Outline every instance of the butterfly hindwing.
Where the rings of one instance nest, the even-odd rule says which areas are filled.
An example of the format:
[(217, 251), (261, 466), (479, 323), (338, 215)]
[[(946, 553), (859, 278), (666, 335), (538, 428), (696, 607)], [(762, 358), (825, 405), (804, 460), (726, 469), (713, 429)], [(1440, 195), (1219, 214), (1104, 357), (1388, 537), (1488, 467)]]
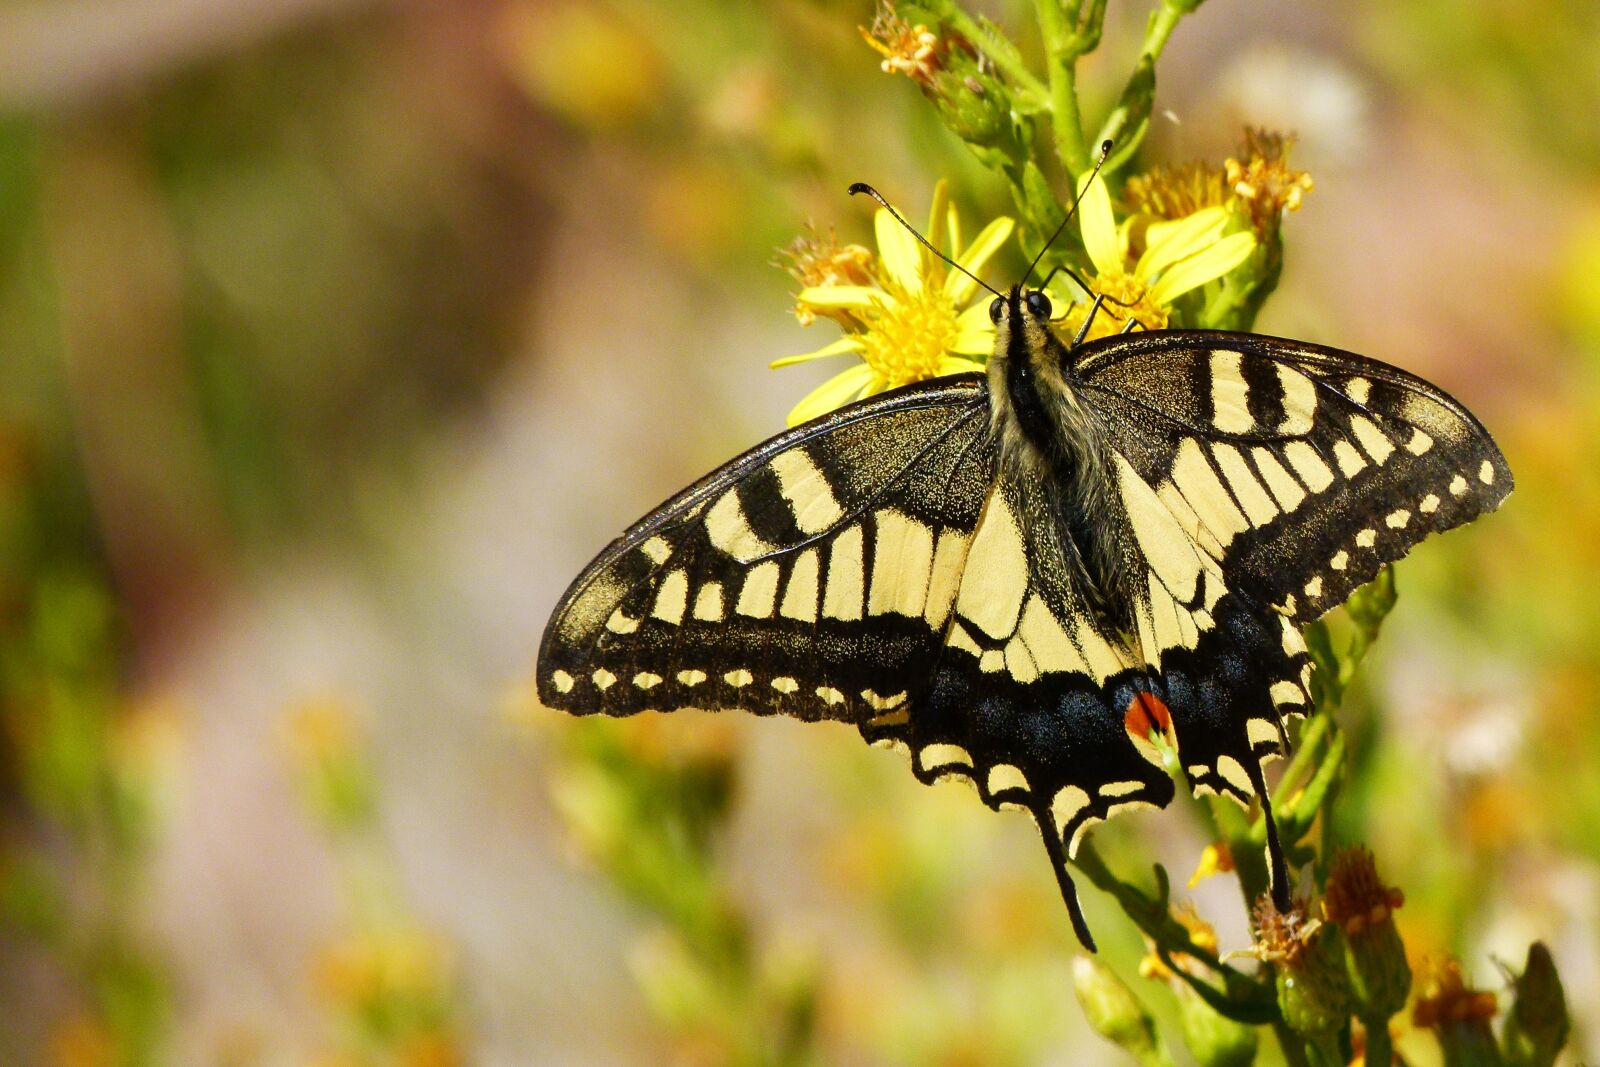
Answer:
[[(1435, 387), (1398, 369), (1353, 354), (1277, 338), (1201, 331), (1163, 331), (1120, 336), (1084, 346), (1071, 354), (1082, 395), (1114, 453), (1132, 537), (1148, 565), (1147, 595), (1138, 606), (1139, 644), (1147, 662), (1157, 665), (1185, 770), (1196, 792), (1219, 792), (1268, 805), (1260, 764), (1286, 746), (1283, 719), (1309, 709), (1310, 658), (1296, 626), (1327, 612), (1431, 532), (1452, 528), (1498, 506), (1511, 487), (1510, 471), (1491, 438), (1465, 408)], [(1275, 888), (1284, 884), (1282, 851), (1268, 809), (1269, 856)]]
[(578, 579), (556, 610), (541, 650), (537, 685), (546, 704), (578, 713), (727, 708), (865, 723), (900, 708), (931, 675), (968, 545), (993, 479), (982, 384), (970, 378), (945, 380), (889, 393), (783, 435), (733, 461), (665, 504), (607, 548)]

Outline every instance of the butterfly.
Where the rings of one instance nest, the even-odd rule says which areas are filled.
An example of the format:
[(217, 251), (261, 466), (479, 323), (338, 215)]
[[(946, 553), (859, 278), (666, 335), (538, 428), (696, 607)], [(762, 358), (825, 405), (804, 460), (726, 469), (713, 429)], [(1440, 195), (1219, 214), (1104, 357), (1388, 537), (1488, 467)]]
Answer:
[(1287, 872), (1261, 764), (1288, 751), (1286, 720), (1309, 712), (1312, 662), (1300, 632), (1432, 532), (1451, 529), (1499, 506), (1513, 486), (1508, 463), (1476, 417), (1440, 389), (1405, 371), (1352, 353), (1279, 337), (1199, 330), (1158, 330), (1066, 343), (1052, 331), (1049, 296), (1019, 283), (990, 305), (997, 341), (985, 371), (928, 380), (858, 402), (765, 441), (660, 505), (600, 553), (560, 600), (543, 638), (535, 678), (542, 703), (577, 714), (733, 709), (849, 723), (871, 744), (905, 751), (918, 780), (968, 779), (989, 808), (1025, 810), (1037, 824), (1077, 936), (1094, 949), (1066, 864), (1088, 828), (1123, 811), (1169, 804), (1175, 791), (1161, 748), (1174, 749), (1192, 790), (1261, 805), (1274, 896), (1287, 907)]

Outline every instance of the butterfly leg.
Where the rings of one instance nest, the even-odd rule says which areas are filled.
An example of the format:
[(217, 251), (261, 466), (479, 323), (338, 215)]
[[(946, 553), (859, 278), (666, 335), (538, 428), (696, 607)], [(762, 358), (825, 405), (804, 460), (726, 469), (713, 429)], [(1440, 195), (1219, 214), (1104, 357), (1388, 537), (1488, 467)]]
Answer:
[(1046, 808), (1039, 808), (1033, 812), (1053, 868), (1060, 891), (1067, 906), (1074, 930), (1082, 945), (1090, 952), (1096, 952), (1097, 948), (1081, 909), (1075, 886), (1066, 868), (1066, 854), (1062, 839), (1051, 812)]
[(1275, 907), (1281, 912), (1287, 912), (1290, 905), (1289, 882), (1285, 856), (1267, 788), (1262, 773), (1259, 758), (1249, 762), (1249, 774), (1261, 807), (1262, 815), (1265, 821), (1267, 854), (1270, 892)]

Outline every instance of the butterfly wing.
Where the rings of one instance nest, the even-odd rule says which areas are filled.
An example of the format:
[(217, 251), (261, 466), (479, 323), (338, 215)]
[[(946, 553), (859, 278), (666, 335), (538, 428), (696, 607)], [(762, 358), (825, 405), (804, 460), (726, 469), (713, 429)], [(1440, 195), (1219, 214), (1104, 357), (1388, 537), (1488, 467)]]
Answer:
[(1512, 489), (1512, 473), (1490, 435), (1466, 408), (1432, 384), (1396, 368), (1355, 354), (1285, 339), (1208, 331), (1162, 331), (1127, 335), (1084, 346), (1074, 353), (1078, 374), (1116, 447), (1210, 556), (1222, 563), (1228, 583), (1300, 624), (1311, 621), (1336, 605), (1430, 533), (1451, 529), (1496, 508)]
[(787, 433), (736, 459), (656, 510), (602, 552), (570, 588), (547, 628), (536, 674), (542, 701), (578, 714), (728, 708), (852, 722), (869, 742), (905, 749), (920, 781), (968, 777), (991, 808), (1023, 807), (1038, 821), (1078, 933), (1092, 947), (1064, 862), (1086, 828), (1126, 808), (1169, 803), (1173, 786), (1147, 736), (1148, 676), (1119, 638), (1091, 619), (1073, 585), (1060, 517), (1044, 486), (999, 472), (990, 432), (986, 385), (974, 376), (928, 383), (874, 398)]
[(866, 724), (904, 711), (931, 678), (970, 541), (994, 479), (986, 394), (980, 377), (968, 376), (925, 383), (875, 397), (781, 435), (730, 462), (652, 512), (601, 553), (566, 592), (546, 631), (536, 672), (539, 695), (547, 705), (580, 714), (730, 708)]
[(1094, 948), (1064, 864), (1090, 826), (1129, 808), (1167, 806), (1173, 795), (1173, 783), (1148, 735), (1151, 718), (1164, 719), (1146, 671), (1120, 637), (1093, 616), (1080, 592), (1056, 502), (1045, 485), (1003, 468), (979, 518), (947, 628), (943, 650), (931, 674), (931, 685), (904, 717), (862, 726), (867, 741), (907, 747), (917, 777), (928, 783), (952, 776), (970, 778), (989, 807), (1030, 811), (1039, 827), (1079, 938)]
[[(1283, 748), (1283, 719), (1309, 708), (1310, 659), (1296, 625), (1319, 617), (1430, 533), (1455, 527), (1497, 507), (1512, 487), (1511, 473), (1492, 438), (1463, 406), (1432, 385), (1404, 371), (1349, 353), (1271, 337), (1200, 331), (1165, 331), (1125, 335), (1084, 346), (1072, 354), (1081, 389), (1114, 451), (1121, 499), (1145, 568), (1143, 599), (1135, 608), (1144, 660), (1159, 669), (1183, 764), (1197, 792), (1220, 792), (1269, 804), (1259, 764)], [(1283, 861), (1268, 807), (1269, 854), (1276, 889), (1283, 892)]]

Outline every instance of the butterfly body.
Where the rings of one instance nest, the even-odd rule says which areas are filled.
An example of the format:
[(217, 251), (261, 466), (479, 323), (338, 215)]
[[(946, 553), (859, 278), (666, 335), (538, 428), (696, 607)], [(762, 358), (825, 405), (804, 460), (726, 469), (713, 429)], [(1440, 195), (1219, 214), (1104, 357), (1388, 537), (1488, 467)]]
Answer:
[(1175, 792), (1156, 739), (1174, 746), (1193, 790), (1259, 800), (1266, 814), (1275, 894), (1287, 885), (1260, 764), (1286, 747), (1285, 719), (1309, 710), (1310, 659), (1296, 626), (1323, 614), (1423, 537), (1492, 510), (1511, 489), (1510, 470), (1482, 426), (1456, 401), (1406, 372), (1346, 352), (1256, 335), (1193, 331), (1131, 333), (1070, 348), (1050, 331), (1047, 305), (1016, 288), (996, 303), (997, 345), (986, 372), (924, 382), (859, 402), (765, 442), (669, 500), (602, 552), (558, 604), (541, 649), (537, 680), (543, 702), (578, 714), (725, 708), (849, 722), (871, 743), (906, 750), (918, 779), (968, 778), (989, 807), (1021, 807), (1037, 821), (1080, 938), (1092, 946), (1064, 864), (1088, 827), (1133, 806), (1166, 806)]

